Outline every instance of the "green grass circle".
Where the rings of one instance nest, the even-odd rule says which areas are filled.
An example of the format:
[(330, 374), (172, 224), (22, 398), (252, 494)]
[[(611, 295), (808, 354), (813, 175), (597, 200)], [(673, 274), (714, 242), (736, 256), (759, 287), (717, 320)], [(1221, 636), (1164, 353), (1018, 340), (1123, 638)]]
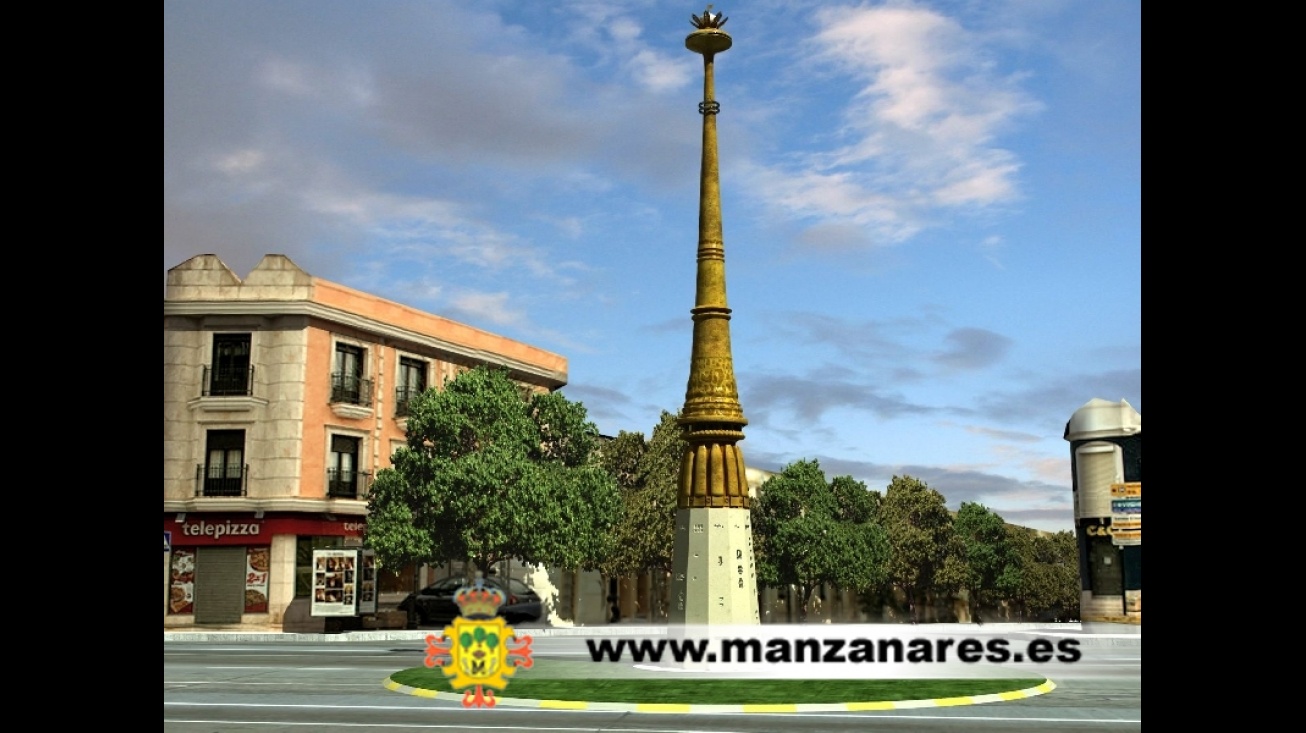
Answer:
[[(528, 668), (509, 679), (506, 688), (495, 694), (501, 698), (601, 703), (750, 705), (867, 703), (960, 698), (1016, 692), (1047, 684), (1046, 678), (919, 679), (725, 679), (683, 678), (532, 678)], [(416, 666), (392, 674), (389, 680), (397, 685), (449, 695), (461, 695), (463, 691), (453, 689), (442, 670)]]

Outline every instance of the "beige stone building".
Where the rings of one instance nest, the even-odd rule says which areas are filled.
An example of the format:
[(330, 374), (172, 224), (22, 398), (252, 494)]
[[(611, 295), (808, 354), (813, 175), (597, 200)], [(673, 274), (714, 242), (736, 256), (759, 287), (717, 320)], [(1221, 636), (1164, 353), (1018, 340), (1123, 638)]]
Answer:
[(214, 255), (198, 255), (168, 271), (164, 303), (164, 628), (200, 625), (279, 625), (289, 630), (321, 630), (324, 620), (309, 615), (312, 550), (360, 546), (366, 520), (366, 501), (370, 480), (404, 441), (407, 400), (428, 386), (438, 386), (461, 370), (485, 363), (505, 367), (525, 390), (554, 391), (567, 383), (567, 360), (557, 354), (311, 276), (283, 255), (268, 255), (242, 280)]

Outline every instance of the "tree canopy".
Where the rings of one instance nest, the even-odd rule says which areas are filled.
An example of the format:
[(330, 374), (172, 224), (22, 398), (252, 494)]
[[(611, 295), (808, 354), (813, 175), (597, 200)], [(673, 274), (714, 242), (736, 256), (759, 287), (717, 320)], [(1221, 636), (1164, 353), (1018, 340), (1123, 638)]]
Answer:
[(905, 592), (914, 622), (919, 620), (918, 599), (923, 600), (932, 592), (951, 593), (959, 589), (965, 582), (967, 575), (959, 539), (954, 533), (952, 516), (946, 507), (943, 495), (920, 480), (909, 476), (893, 476), (879, 508), (878, 518), (889, 536), (890, 554), (887, 570), (888, 581)]
[(370, 492), (366, 541), (386, 565), (467, 560), (483, 571), (508, 558), (569, 568), (592, 568), (608, 554), (612, 526), (619, 520), (621, 499), (615, 480), (591, 458), (599, 435), (581, 403), (568, 401), (561, 393), (533, 394), (526, 398), (504, 370), (481, 366), (463, 372), (437, 389), (428, 389), (411, 402), (407, 425), (407, 444), (394, 453), (392, 467), (379, 471)]
[(801, 460), (790, 464), (760, 487), (751, 512), (758, 581), (773, 588), (792, 584), (801, 592), (800, 618), (805, 620), (812, 591), (822, 584), (858, 591), (883, 580), (883, 568), (889, 552), (885, 532), (874, 519), (880, 496), (849, 476), (840, 476), (828, 482), (817, 460)]
[(1040, 534), (1024, 528), (1010, 527), (1009, 540), (1020, 567), (1020, 571), (1015, 588), (1009, 590), (1008, 596), (1021, 618), (1052, 618), (1075, 619), (1079, 617), (1081, 588), (1078, 545), (1073, 531), (1062, 531), (1049, 535)]
[(965, 574), (963, 585), (968, 592), (973, 617), (979, 606), (995, 606), (1000, 601), (1011, 597), (1019, 587), (1021, 575), (1019, 558), (1012, 545), (1007, 525), (999, 515), (981, 504), (972, 502), (963, 502), (953, 521), (954, 530), (960, 540)]
[(677, 416), (664, 410), (648, 441), (642, 433), (623, 431), (599, 449), (598, 461), (620, 485), (623, 502), (622, 520), (614, 528), (612, 553), (602, 567), (607, 572), (618, 575), (634, 575), (652, 570), (671, 571), (674, 545), (679, 473), (686, 446)]

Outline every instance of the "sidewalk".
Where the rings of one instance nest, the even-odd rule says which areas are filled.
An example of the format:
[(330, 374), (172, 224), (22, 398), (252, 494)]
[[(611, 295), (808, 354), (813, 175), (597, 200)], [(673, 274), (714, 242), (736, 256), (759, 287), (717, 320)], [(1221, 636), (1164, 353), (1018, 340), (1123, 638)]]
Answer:
[[(811, 624), (811, 629), (825, 632), (846, 627), (850, 636), (859, 632), (854, 630), (871, 626), (883, 633), (906, 637), (922, 634), (968, 634), (989, 636), (1016, 633), (1077, 637), (1084, 643), (1099, 645), (1141, 645), (1141, 625), (1103, 622), (1078, 623), (987, 623), (982, 625), (955, 623), (921, 624)], [(304, 633), (286, 632), (275, 626), (259, 627), (244, 625), (206, 627), (202, 629), (172, 630), (164, 629), (164, 642), (267, 642), (278, 643), (326, 642), (333, 643), (398, 640), (423, 641), (428, 635), (441, 633), (442, 629), (431, 627), (419, 629), (359, 630), (336, 633)], [(620, 636), (624, 637), (665, 636), (669, 626), (627, 622), (592, 626), (558, 627), (540, 622), (513, 624), (513, 630), (539, 638)], [(761, 628), (778, 628), (779, 624), (763, 624)], [(793, 630), (803, 626), (787, 626)]]

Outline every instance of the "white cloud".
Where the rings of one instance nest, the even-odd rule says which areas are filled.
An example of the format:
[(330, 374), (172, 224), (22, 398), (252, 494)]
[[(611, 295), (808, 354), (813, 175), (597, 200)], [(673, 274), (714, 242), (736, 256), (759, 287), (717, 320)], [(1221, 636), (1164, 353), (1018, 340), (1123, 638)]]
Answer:
[(892, 4), (878, 7), (824, 9), (816, 13), (815, 58), (852, 78), (859, 86), (842, 108), (844, 144), (828, 150), (809, 153), (801, 162), (749, 178), (756, 194), (790, 214), (855, 223), (867, 229), (866, 241), (879, 244), (902, 243), (950, 212), (1007, 204), (1019, 199), (1021, 160), (1013, 153), (996, 142), (1016, 119), (1040, 108), (1019, 86), (1020, 76), (1000, 74), (983, 39), (937, 11), (906, 4)]
[(471, 315), (478, 321), (486, 321), (501, 326), (519, 326), (527, 322), (526, 315), (520, 310), (509, 307), (509, 294), (505, 293), (465, 292), (452, 298), (451, 303), (459, 311)]
[(688, 85), (693, 78), (691, 71), (691, 65), (678, 58), (671, 58), (648, 49), (643, 49), (636, 52), (629, 63), (630, 72), (636, 82), (654, 92), (664, 92), (677, 90)]
[(266, 89), (294, 96), (312, 96), (315, 92), (315, 84), (310, 80), (311, 72), (306, 65), (279, 58), (268, 58), (256, 69), (256, 81)]
[(263, 152), (259, 150), (246, 148), (229, 152), (216, 158), (213, 163), (213, 167), (217, 170), (228, 175), (236, 176), (252, 172), (259, 168), (264, 162), (266, 158)]
[(642, 33), (642, 28), (637, 22), (630, 18), (618, 17), (608, 22), (605, 26), (613, 41), (617, 42), (626, 43), (636, 41)]

